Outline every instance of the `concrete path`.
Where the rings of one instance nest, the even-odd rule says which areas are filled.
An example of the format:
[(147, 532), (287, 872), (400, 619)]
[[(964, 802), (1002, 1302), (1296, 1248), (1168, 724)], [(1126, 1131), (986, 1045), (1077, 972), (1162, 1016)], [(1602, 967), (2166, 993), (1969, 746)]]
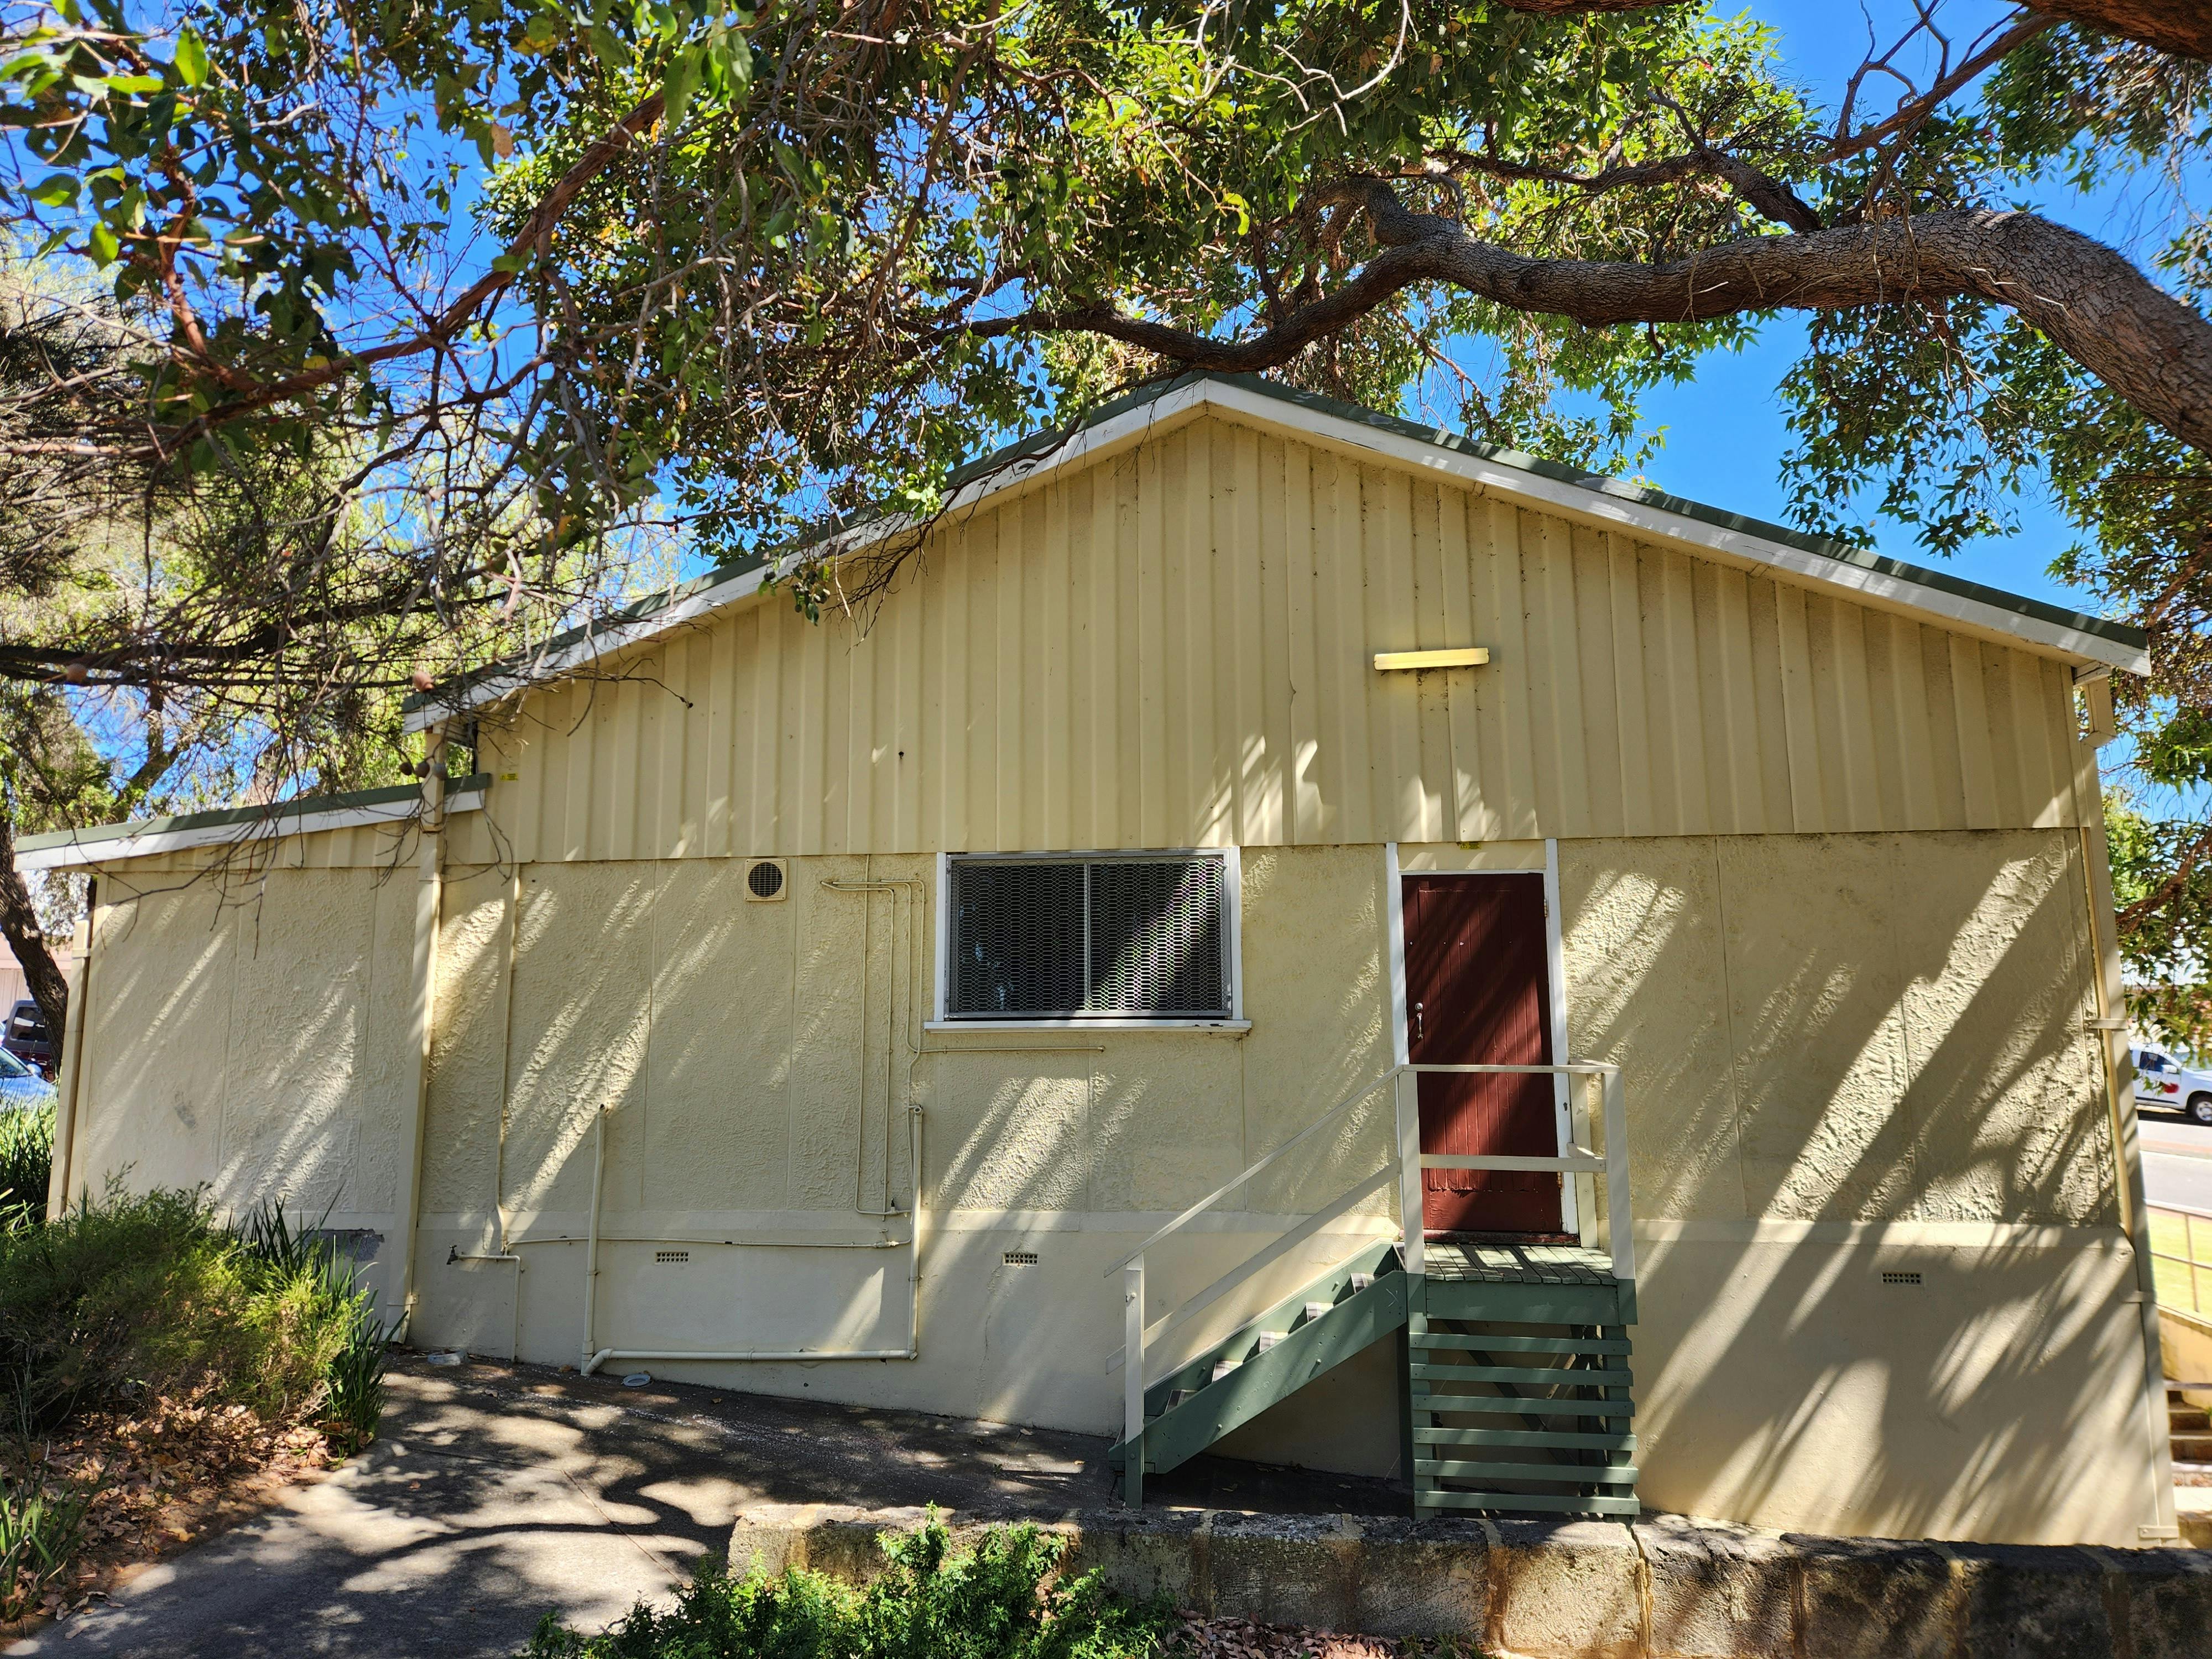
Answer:
[[(680, 1582), (702, 1553), (726, 1548), (732, 1523), (749, 1506), (817, 1503), (884, 1507), (937, 1503), (975, 1516), (1058, 1514), (1106, 1501), (1105, 1442), (1091, 1437), (662, 1384), (636, 1390), (538, 1368), (479, 1364), (433, 1370), (412, 1357), (394, 1366), (383, 1434), (368, 1452), (322, 1483), (294, 1490), (279, 1507), (131, 1580), (111, 1601), (5, 1650), (9, 1655), (125, 1656), (154, 1659), (290, 1659), (301, 1656), (497, 1659), (520, 1648), (547, 1609), (592, 1630)], [(1296, 1513), (1397, 1514), (1407, 1500), (1388, 1484), (1205, 1459), (1147, 1485), (1147, 1503)]]

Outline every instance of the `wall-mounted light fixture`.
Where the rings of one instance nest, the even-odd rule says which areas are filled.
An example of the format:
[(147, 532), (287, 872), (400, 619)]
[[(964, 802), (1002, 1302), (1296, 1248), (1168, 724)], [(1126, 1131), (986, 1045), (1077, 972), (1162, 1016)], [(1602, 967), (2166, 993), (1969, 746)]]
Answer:
[(1486, 665), (1490, 657), (1486, 647), (1472, 647), (1457, 648), (1374, 653), (1374, 668), (1379, 672), (1429, 670)]

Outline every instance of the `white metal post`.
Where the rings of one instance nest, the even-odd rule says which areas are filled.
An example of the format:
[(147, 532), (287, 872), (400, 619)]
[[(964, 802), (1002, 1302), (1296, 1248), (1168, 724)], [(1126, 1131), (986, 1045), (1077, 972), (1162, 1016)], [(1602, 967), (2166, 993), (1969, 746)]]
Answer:
[(1124, 1505), (1133, 1509), (1141, 1507), (1145, 1454), (1143, 1439), (1145, 1429), (1145, 1269), (1141, 1254), (1124, 1268), (1124, 1462), (1122, 1495)]
[(1395, 1097), (1401, 1194), (1400, 1200), (1405, 1273), (1419, 1277), (1425, 1270), (1423, 1182), (1420, 1152), (1418, 1074), (1409, 1068), (1398, 1072)]
[(1606, 1140), (1607, 1189), (1609, 1240), (1614, 1277), (1625, 1285), (1633, 1281), (1635, 1274), (1632, 1201), (1628, 1170), (1628, 1142), (1625, 1113), (1625, 1092), (1620, 1067), (1607, 1065), (1603, 1073), (1603, 1106)]

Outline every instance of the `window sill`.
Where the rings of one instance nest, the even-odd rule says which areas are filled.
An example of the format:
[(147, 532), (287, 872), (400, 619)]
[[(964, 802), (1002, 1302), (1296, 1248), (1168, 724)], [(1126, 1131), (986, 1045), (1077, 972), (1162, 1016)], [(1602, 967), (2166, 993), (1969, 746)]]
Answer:
[(1028, 1031), (1170, 1032), (1240, 1037), (1252, 1029), (1249, 1020), (1038, 1018), (994, 1020), (972, 1019), (927, 1021), (923, 1030), (932, 1034), (971, 1032), (981, 1034)]

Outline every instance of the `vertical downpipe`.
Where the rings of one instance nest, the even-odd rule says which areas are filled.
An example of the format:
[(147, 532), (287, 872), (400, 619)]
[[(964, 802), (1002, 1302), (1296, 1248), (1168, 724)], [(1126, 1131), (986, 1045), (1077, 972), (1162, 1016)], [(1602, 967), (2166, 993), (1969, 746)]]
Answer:
[(604, 1184), (605, 1127), (608, 1108), (603, 1102), (595, 1109), (595, 1151), (593, 1180), (589, 1219), (583, 1336), (580, 1368), (585, 1375), (592, 1374), (599, 1362), (594, 1345), (596, 1334), (596, 1299)]
[(409, 1340), (417, 1296), (416, 1254), (435, 1010), (435, 979), (441, 895), (445, 801), (442, 774), (447, 744), (447, 730), (442, 725), (428, 732), (423, 765), (411, 967), (410, 1039), (414, 1052), (415, 1079), (397, 1208), (400, 1233), (400, 1296), (395, 1340)]
[(74, 1171), (72, 1167), (84, 1067), (82, 1060), (97, 917), (99, 880), (94, 875), (88, 882), (84, 948), (76, 966), (75, 983), (70, 987), (68, 1027), (65, 1032), (56, 1145), (50, 1180), (47, 1209), (49, 1219), (58, 1219), (67, 1206)]

